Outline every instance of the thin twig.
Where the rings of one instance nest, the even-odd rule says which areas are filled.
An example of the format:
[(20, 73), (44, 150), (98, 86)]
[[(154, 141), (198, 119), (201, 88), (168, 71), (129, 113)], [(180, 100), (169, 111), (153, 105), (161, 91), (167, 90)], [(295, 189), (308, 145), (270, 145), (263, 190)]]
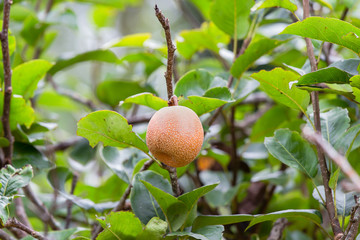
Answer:
[(360, 204), (359, 204), (357, 196), (354, 196), (355, 200), (357, 205), (352, 209), (352, 211), (348, 225), (348, 226), (345, 232), (345, 236), (341, 239), (348, 240), (353, 240), (356, 238), (358, 231), (360, 220)]
[[(113, 212), (115, 212), (123, 210), (125, 206), (126, 200), (130, 194), (131, 192), (132, 186), (131, 182), (125, 191), (116, 207), (111, 210)], [(98, 223), (92, 234), (92, 239), (94, 240), (103, 229)], [(154, 162), (155, 161), (151, 159), (144, 163), (144, 164), (140, 170), (139, 171), (141, 172), (147, 170)]]
[[(329, 215), (331, 226), (334, 233), (335, 237), (342, 236), (343, 233), (338, 219), (335, 213), (335, 208), (334, 201), (331, 188), (329, 186), (329, 182), (330, 174), (326, 164), (326, 161), (324, 153), (322, 149), (318, 147), (318, 154), (319, 164), (323, 181), (324, 188), (325, 192), (326, 208)], [(314, 119), (316, 131), (321, 134), (320, 113), (318, 92), (316, 91), (311, 92), (311, 96), (313, 107)], [(307, 48), (307, 52), (308, 56), (311, 66), (311, 71), (313, 72), (317, 70), (316, 60), (314, 52), (313, 46), (309, 38), (305, 38)], [(303, 0), (303, 9), (304, 19), (310, 16), (309, 11), (309, 0)]]
[(56, 144), (46, 146), (44, 153), (47, 155), (49, 155), (57, 151), (63, 151), (73, 146), (82, 140), (84, 138), (77, 136), (74, 137), (68, 140), (61, 142), (56, 143)]
[[(65, 224), (65, 229), (68, 229), (70, 225), (71, 221), (72, 214), (72, 210), (73, 202), (71, 200), (67, 200), (67, 214)], [(78, 175), (75, 171), (73, 174), (73, 176), (72, 183), (70, 193), (70, 195), (73, 195), (75, 190), (78, 179)]]
[(360, 177), (350, 164), (347, 159), (334, 149), (331, 144), (330, 144), (318, 133), (313, 132), (312, 130), (306, 127), (303, 130), (303, 132), (304, 136), (311, 142), (317, 145), (330, 159), (336, 163), (349, 179), (353, 182), (355, 189), (355, 191), (360, 192)]
[(54, 90), (59, 94), (67, 97), (79, 103), (88, 107), (89, 108), (93, 111), (97, 110), (96, 104), (91, 100), (89, 99), (87, 99), (80, 95), (72, 91), (64, 89), (59, 88), (58, 86), (55, 82), (53, 78), (50, 74), (47, 74), (46, 76), (46, 80), (50, 83)]
[(50, 214), (48, 210), (45, 206), (37, 197), (33, 192), (30, 187), (29, 185), (25, 187), (24, 186), (23, 190), (26, 196), (34, 205), (40, 212), (40, 216), (39, 216), (42, 220), (42, 221), (46, 223), (54, 230), (60, 230), (60, 228), (55, 221), (53, 216)]
[(14, 201), (16, 207), (15, 208), (15, 213), (21, 223), (22, 223), (28, 227), (31, 228), (31, 225), (27, 217), (24, 207), (23, 202), (21, 198), (15, 198)]
[[(162, 13), (155, 4), (155, 14), (162, 26), (165, 32), (166, 40), (168, 49), (167, 64), (167, 69), (165, 73), (165, 77), (166, 81), (168, 97), (168, 106), (177, 106), (178, 102), (177, 97), (173, 94), (173, 90), (172, 77), (174, 66), (174, 53), (176, 48), (172, 41), (169, 21)], [(164, 165), (163, 166), (164, 169), (168, 170), (173, 190), (175, 196), (180, 196), (180, 189), (177, 177), (176, 168)]]
[(10, 0), (4, 0), (3, 13), (3, 24), (2, 31), (0, 35), (2, 51), (3, 60), (4, 78), (4, 100), (2, 120), (4, 136), (9, 142), (9, 146), (3, 147), (4, 155), (4, 161), (3, 165), (8, 164), (12, 164), (13, 144), (14, 140), (11, 132), (10, 125), (10, 107), (12, 92), (11, 78), (12, 76), (9, 51), (8, 35), (10, 12), (10, 8), (12, 1)]
[(165, 35), (168, 49), (167, 64), (167, 69), (165, 73), (165, 77), (167, 86), (168, 99), (169, 99), (173, 96), (172, 77), (174, 61), (174, 53), (176, 49), (176, 48), (172, 41), (171, 36), (169, 20), (165, 18), (160, 9), (155, 4), (155, 13), (165, 32)]
[(14, 218), (11, 218), (6, 222), (5, 227), (5, 228), (9, 228), (14, 227), (19, 229), (27, 233), (33, 237), (40, 240), (46, 240), (46, 238), (39, 233), (32, 229), (26, 226)]
[(235, 127), (235, 115), (236, 107), (232, 107), (231, 109), (230, 124), (229, 129), (230, 127), (231, 143), (232, 144), (231, 147), (232, 151), (231, 155), (234, 166), (232, 170), (233, 170), (233, 174), (232, 185), (235, 186), (237, 182), (238, 170), (239, 165), (238, 161), (237, 150), (237, 143)]
[(281, 240), (282, 238), (282, 234), (288, 222), (289, 221), (285, 218), (280, 218), (275, 221), (275, 222), (272, 229), (271, 230), (269, 237), (268, 236), (267, 240)]
[(2, 230), (0, 230), (0, 239), (5, 240), (13, 240), (13, 238), (4, 231)]

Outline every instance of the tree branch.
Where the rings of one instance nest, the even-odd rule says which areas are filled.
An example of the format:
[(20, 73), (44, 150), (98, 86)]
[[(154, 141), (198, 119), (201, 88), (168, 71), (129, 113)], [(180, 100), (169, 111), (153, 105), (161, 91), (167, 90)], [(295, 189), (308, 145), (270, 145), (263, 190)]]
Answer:
[(28, 227), (23, 224), (14, 218), (11, 218), (6, 222), (5, 227), (8, 228), (14, 227), (23, 231), (27, 233), (33, 237), (40, 240), (46, 240), (46, 238), (39, 233)]
[(281, 240), (282, 238), (282, 234), (288, 222), (289, 221), (285, 218), (280, 218), (275, 221), (275, 222), (272, 229), (271, 230), (269, 237), (268, 236), (267, 240)]
[(2, 53), (3, 58), (4, 80), (4, 100), (2, 120), (4, 136), (9, 142), (9, 146), (3, 147), (4, 155), (4, 161), (3, 165), (8, 164), (12, 164), (13, 144), (14, 140), (11, 132), (10, 125), (10, 108), (12, 92), (11, 78), (12, 74), (11, 68), (9, 50), (8, 35), (10, 12), (10, 8), (12, 1), (10, 0), (4, 0), (3, 13), (3, 25), (0, 37), (1, 41)]
[[(317, 147), (319, 163), (323, 182), (325, 192), (326, 204), (326, 208), (329, 215), (331, 226), (334, 233), (335, 237), (342, 236), (343, 234), (339, 221), (335, 214), (335, 208), (334, 201), (331, 188), (329, 186), (329, 182), (330, 174), (327, 167), (326, 162), (325, 156), (323, 150), (319, 147)], [(311, 92), (311, 96), (313, 107), (314, 119), (316, 131), (321, 134), (320, 114), (319, 101), (319, 96), (317, 91)], [(317, 70), (316, 59), (314, 53), (313, 46), (309, 38), (305, 38), (307, 48), (307, 52), (308, 56), (311, 66), (311, 71), (313, 72)], [(303, 8), (304, 20), (309, 16), (309, 0), (303, 0)]]
[(360, 205), (358, 201), (359, 201), (357, 196), (354, 196), (355, 200), (357, 205), (352, 209), (352, 211), (348, 225), (347, 230), (346, 228), (345, 234), (342, 239), (347, 240), (353, 240), (355, 239), (358, 232), (359, 225), (360, 221)]
[[(70, 225), (71, 221), (72, 213), (72, 208), (73, 202), (71, 200), (67, 200), (67, 213), (65, 225), (65, 229), (68, 229)], [(78, 175), (75, 171), (73, 174), (73, 176), (72, 183), (70, 193), (70, 195), (73, 195), (75, 190), (78, 179)]]
[(40, 216), (38, 216), (54, 230), (60, 230), (60, 228), (55, 221), (53, 216), (50, 214), (48, 210), (45, 206), (37, 197), (33, 192), (28, 184), (27, 186), (23, 188), (23, 190), (26, 196), (34, 205), (40, 212)]

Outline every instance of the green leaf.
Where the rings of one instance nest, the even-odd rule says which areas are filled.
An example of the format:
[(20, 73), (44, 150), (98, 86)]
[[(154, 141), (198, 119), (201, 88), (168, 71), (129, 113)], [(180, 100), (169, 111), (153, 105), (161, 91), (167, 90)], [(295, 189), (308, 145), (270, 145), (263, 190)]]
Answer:
[(206, 226), (200, 229), (195, 230), (194, 233), (202, 234), (204, 236), (208, 238), (206, 239), (213, 240), (222, 240), (223, 238), (223, 236), (224, 226), (218, 225), (213, 225), (211, 226)]
[(26, 99), (28, 99), (34, 95), (34, 91), (36, 90), (38, 82), (43, 78), (46, 73), (53, 65), (47, 61), (38, 59), (39, 60), (32, 60), (19, 65), (13, 69), (12, 79), (13, 93), (14, 94), (22, 95)]
[[(201, 171), (200, 174), (200, 180), (209, 184), (220, 183), (216, 188), (209, 192), (205, 195), (205, 199), (211, 207), (215, 207), (226, 206), (231, 203), (231, 202), (236, 195), (238, 191), (240, 185), (237, 185), (233, 186), (229, 180), (230, 178), (231, 180), (231, 175), (228, 173), (223, 172), (219, 171)], [(239, 176), (241, 176), (240, 173)]]
[(66, 192), (65, 188), (65, 184), (68, 180), (72, 178), (73, 174), (72, 173), (68, 168), (64, 167), (57, 167), (52, 169), (48, 172), (47, 177), (49, 182), (53, 188), (58, 190), (62, 192)]
[(112, 106), (115, 106), (119, 104), (119, 102), (125, 100), (126, 98), (139, 93), (147, 91), (147, 89), (140, 86), (140, 84), (136, 82), (128, 81), (105, 81), (97, 85), (97, 87), (96, 92), (99, 99), (99, 100)]
[(192, 239), (205, 240), (209, 240), (208, 238), (201, 234), (194, 233), (190, 232), (172, 232), (168, 234), (167, 234), (165, 239), (167, 240), (168, 239), (179, 239), (177, 238), (170, 238), (173, 237), (191, 237)]
[(51, 91), (45, 91), (40, 94), (37, 99), (37, 106), (50, 110), (75, 111), (80, 109), (78, 103), (63, 95), (61, 95), (55, 91), (49, 90)]
[(212, 4), (210, 10), (210, 17), (217, 27), (232, 37), (236, 34), (236, 38), (241, 38), (245, 37), (246, 33), (248, 32), (249, 26), (249, 17), (251, 8), (254, 4), (254, 0), (241, 0), (229, 1), (215, 0)]
[(126, 149), (120, 150), (114, 147), (100, 147), (99, 150), (100, 156), (107, 166), (111, 170), (121, 179), (130, 185), (132, 178), (134, 169), (138, 162), (142, 160), (149, 160), (144, 158), (148, 156), (142, 154), (137, 151), (133, 151), (133, 149)]
[(252, 220), (251, 221), (246, 230), (255, 225), (256, 224), (267, 221), (273, 221), (279, 218), (304, 218), (304, 219), (312, 221), (314, 223), (319, 226), (322, 222), (322, 218), (321, 213), (317, 210), (310, 210), (312, 209), (306, 210), (298, 210), (291, 209), (287, 210), (281, 211), (265, 214), (255, 215), (254, 219)]
[[(35, 118), (34, 109), (30, 106), (30, 102), (26, 102), (25, 99), (18, 95), (13, 95), (11, 99), (10, 112), (10, 126), (11, 130), (15, 130), (16, 129), (18, 124), (22, 125), (23, 123), (26, 127), (30, 127), (32, 123), (33, 123)], [(3, 112), (3, 108), (4, 94), (2, 91), (0, 94), (0, 110), (1, 114)], [(0, 122), (0, 126), (3, 126), (1, 124)], [(1, 128), (0, 132), (1, 130), (2, 132), (2, 127)]]
[(124, 100), (124, 103), (133, 103), (149, 107), (155, 110), (158, 110), (164, 107), (166, 107), (168, 106), (167, 101), (159, 97), (158, 97), (151, 93), (141, 93), (129, 97)]
[(133, 34), (127, 35), (119, 39), (113, 41), (109, 43), (105, 44), (104, 48), (124, 47), (143, 47), (145, 41), (151, 38), (151, 33), (135, 33), (137, 34)]
[(249, 68), (250, 68), (253, 63), (262, 56), (268, 53), (275, 48), (280, 45), (286, 42), (287, 41), (283, 41), (275, 39), (266, 38), (262, 38), (258, 40), (251, 42), (247, 49), (245, 50), (244, 54), (241, 55), (236, 59), (231, 68), (231, 74), (235, 77), (239, 77)]
[(137, 148), (143, 152), (148, 153), (148, 149), (145, 143), (137, 134), (132, 131), (132, 126), (128, 124), (127, 120), (119, 114), (113, 111), (105, 110), (97, 111), (89, 114), (78, 122), (78, 127), (77, 134), (87, 139), (92, 147), (93, 147), (100, 142), (103, 142), (104, 146), (122, 147), (127, 146), (131, 146)]
[(359, 74), (358, 69), (360, 63), (360, 59), (348, 59), (344, 60), (340, 60), (333, 63), (328, 67), (334, 67), (350, 74), (351, 75), (357, 75)]
[(133, 185), (130, 196), (130, 200), (133, 211), (138, 218), (140, 219), (143, 224), (147, 224), (153, 217), (158, 217), (165, 220), (165, 216), (162, 211), (158, 203), (154, 199), (145, 186), (141, 181), (145, 181), (149, 183), (153, 186), (159, 188), (168, 193), (172, 195), (172, 189), (169, 181), (159, 174), (148, 170), (149, 171), (139, 172), (134, 176)]
[(220, 184), (218, 183), (214, 183), (216, 184), (212, 184), (201, 187), (193, 190), (182, 195), (178, 197), (178, 199), (185, 203), (188, 208), (189, 211), (196, 205), (199, 198), (211, 191), (217, 186)]
[(82, 53), (71, 58), (57, 61), (53, 67), (49, 70), (49, 74), (53, 75), (62, 70), (68, 67), (74, 66), (75, 64), (86, 61), (97, 61), (111, 63), (117, 63), (118, 59), (114, 53), (112, 51), (108, 50), (104, 50), (100, 49), (101, 50), (95, 50), (83, 53)]
[(71, 159), (76, 161), (84, 166), (88, 163), (95, 158), (96, 153), (96, 149), (89, 146), (89, 142), (85, 139), (81, 139), (81, 140), (72, 146), (69, 155)]
[(285, 105), (292, 108), (299, 109), (304, 112), (308, 105), (310, 100), (310, 97), (308, 92), (298, 89), (294, 87), (290, 88), (289, 84), (293, 81), (298, 79), (299, 75), (291, 71), (287, 71), (280, 68), (275, 68), (274, 70), (268, 71), (261, 70), (260, 72), (252, 74), (251, 77), (259, 81), (261, 86), (261, 89), (265, 92), (272, 98), (276, 101)]
[(358, 124), (356, 125), (351, 127), (344, 133), (343, 133), (341, 137), (340, 136), (336, 142), (335, 141), (334, 148), (339, 152), (347, 157), (352, 149), (353, 146), (357, 137), (359, 136), (360, 132), (360, 124)]
[(254, 142), (263, 142), (264, 138), (272, 136), (274, 132), (281, 124), (290, 119), (290, 113), (286, 107), (282, 106), (274, 106), (258, 119), (255, 123), (252, 129), (250, 136), (251, 141)]
[(183, 202), (179, 200), (175, 197), (168, 193), (154, 186), (147, 182), (140, 180), (145, 186), (151, 194), (155, 199), (164, 213), (168, 223), (169, 223), (169, 227), (171, 231), (175, 231), (179, 229), (184, 223), (186, 221), (187, 215), (187, 207)]
[(351, 77), (348, 73), (337, 68), (333, 67), (327, 67), (329, 68), (324, 68), (317, 71), (306, 74), (302, 76), (301, 76), (296, 85), (298, 86), (307, 85), (311, 85), (321, 83), (329, 83), (348, 84)]
[(243, 222), (247, 222), (252, 220), (254, 217), (253, 215), (245, 214), (234, 214), (232, 215), (221, 215), (223, 216), (215, 215), (208, 215), (198, 216), (195, 220), (193, 224), (193, 230), (199, 229), (206, 226), (213, 225), (225, 225)]
[(193, 110), (198, 116), (200, 116), (206, 113), (210, 112), (227, 103), (227, 101), (215, 98), (209, 98), (197, 96), (188, 96), (188, 99), (185, 99), (181, 97), (180, 96), (178, 104), (181, 106), (184, 106), (189, 108)]
[[(338, 215), (345, 216), (349, 216), (353, 207), (355, 207), (356, 203), (354, 198), (354, 194), (355, 196), (357, 194), (354, 192), (345, 193), (338, 189), (336, 191), (336, 206)], [(320, 204), (323, 204), (319, 194), (319, 191), (324, 200), (325, 198), (325, 194), (324, 187), (322, 184), (321, 186), (317, 186), (318, 190), (317, 192), (315, 188), (312, 194), (315, 199), (319, 201)]]
[(30, 164), (32, 167), (38, 171), (43, 169), (50, 168), (52, 165), (44, 154), (37, 149), (33, 146), (32, 145), (18, 142), (14, 142), (14, 152), (12, 161), (14, 166), (17, 168), (20, 168)]
[(197, 205), (196, 205), (200, 197), (201, 197), (209, 192), (215, 188), (218, 184), (219, 183), (214, 183), (216, 184), (207, 185), (196, 189), (186, 193), (178, 197), (178, 201), (179, 200), (185, 203), (187, 207), (187, 212), (186, 223), (191, 223), (188, 225), (191, 225), (196, 216), (196, 214), (190, 214), (196, 211)]
[(50, 25), (51, 24), (41, 22), (36, 16), (34, 13), (33, 15), (26, 16), (28, 17), (23, 21), (23, 27), (20, 33), (21, 35), (28, 44), (32, 46), (35, 46), (40, 37)]
[(212, 88), (217, 87), (226, 87), (227, 83), (223, 78), (217, 77), (212, 76), (209, 72), (203, 69), (199, 69), (197, 70), (193, 70), (188, 72), (180, 78), (176, 85), (174, 90), (174, 94), (179, 97), (182, 96), (186, 97), (194, 95), (203, 96), (205, 92)]
[(89, 199), (85, 199), (72, 195), (66, 193), (62, 191), (60, 193), (63, 197), (72, 202), (80, 208), (85, 210), (92, 214), (102, 213), (105, 211), (106, 211), (110, 210), (114, 208), (118, 205), (118, 201), (112, 202), (107, 202), (95, 203)]
[(148, 239), (155, 240), (162, 240), (164, 235), (166, 234), (167, 229), (168, 225), (167, 222), (164, 221), (157, 217), (154, 217), (148, 222), (144, 229), (142, 233), (141, 233), (137, 236), (136, 240), (150, 240)]
[(186, 30), (182, 31), (177, 39), (176, 43), (177, 49), (181, 55), (187, 59), (190, 59), (194, 53), (208, 49), (212, 51), (218, 55), (220, 49), (218, 44), (228, 44), (230, 38), (220, 30), (211, 22), (210, 23), (204, 22), (199, 29)]
[[(336, 143), (346, 131), (350, 126), (350, 118), (348, 117), (348, 113), (347, 109), (339, 108), (341, 107), (336, 107), (327, 112), (321, 113), (320, 114), (321, 128), (321, 132), (324, 139), (334, 146)], [(313, 114), (310, 114), (310, 118), (314, 119), (313, 118)]]
[(287, 9), (292, 12), (295, 12), (297, 10), (297, 6), (289, 0), (266, 0), (257, 8), (259, 9), (268, 8), (279, 7)]
[(106, 215), (105, 220), (98, 219), (98, 220), (104, 229), (98, 236), (96, 239), (99, 240), (117, 240), (122, 239), (135, 240), (137, 235), (142, 232), (142, 226), (140, 220), (136, 218), (134, 214), (130, 212), (111, 212), (110, 214)]
[(338, 168), (335, 170), (336, 171), (332, 173), (331, 176), (329, 180), (329, 187), (332, 189), (336, 189), (338, 178), (339, 178), (340, 168)]
[(139, 0), (75, 0), (75, 1), (83, 3), (89, 3), (94, 4), (107, 6), (117, 8), (120, 10), (123, 9), (128, 6), (135, 6), (141, 1)]
[(265, 145), (269, 152), (276, 158), (285, 164), (293, 168), (297, 169), (301, 171), (311, 178), (313, 178), (317, 175), (318, 165), (317, 156), (309, 143), (302, 138), (297, 132), (293, 132), (287, 129), (281, 129), (276, 131), (275, 132), (275, 136), (265, 138)]
[(360, 54), (360, 40), (358, 36), (360, 36), (360, 29), (345, 21), (337, 19), (331, 18), (313, 17), (309, 17), (302, 21), (294, 23), (285, 28), (281, 34), (292, 34), (319, 40), (333, 43), (347, 48), (354, 51), (355, 53)]
[(140, 62), (144, 64), (146, 66), (145, 67), (144, 71), (146, 75), (149, 75), (157, 69), (164, 64), (161, 57), (153, 53), (144, 52), (141, 52), (137, 53), (132, 53), (128, 54), (122, 58), (120, 59), (118, 63), (136, 63), (136, 64)]

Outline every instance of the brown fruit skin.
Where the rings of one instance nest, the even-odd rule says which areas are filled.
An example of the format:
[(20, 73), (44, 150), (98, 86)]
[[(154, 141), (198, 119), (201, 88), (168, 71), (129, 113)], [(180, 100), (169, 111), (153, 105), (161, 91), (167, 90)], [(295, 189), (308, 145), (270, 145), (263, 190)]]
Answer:
[(155, 158), (167, 165), (173, 167), (181, 167), (186, 165), (193, 161), (200, 151), (203, 143), (204, 135), (203, 128), (200, 120), (194, 111), (186, 107), (180, 106), (172, 106), (170, 107), (165, 107), (156, 112), (150, 120), (147, 130), (146, 141), (148, 148)]

